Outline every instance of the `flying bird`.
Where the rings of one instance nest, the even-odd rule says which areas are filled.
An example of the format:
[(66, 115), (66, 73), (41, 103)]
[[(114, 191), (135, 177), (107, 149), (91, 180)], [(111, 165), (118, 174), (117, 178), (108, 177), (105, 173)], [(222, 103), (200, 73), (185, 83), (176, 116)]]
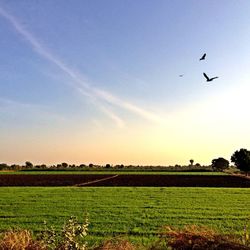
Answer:
[(185, 74), (180, 74), (179, 77), (183, 77), (184, 75)]
[(217, 77), (215, 77), (210, 78), (205, 74), (207, 73), (203, 73), (204, 77), (205, 77), (207, 82), (213, 81), (215, 79), (220, 77), (215, 76)]
[(203, 55), (199, 60), (205, 60), (206, 54), (205, 52)]

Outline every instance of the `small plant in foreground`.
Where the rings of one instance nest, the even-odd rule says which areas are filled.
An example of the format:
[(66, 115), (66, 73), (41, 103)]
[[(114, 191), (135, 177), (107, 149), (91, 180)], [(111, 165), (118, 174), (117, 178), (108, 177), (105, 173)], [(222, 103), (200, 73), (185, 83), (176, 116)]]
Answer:
[[(117, 237), (106, 240), (100, 245), (96, 247), (88, 248), (94, 250), (157, 250), (235, 250), (250, 250), (249, 241), (249, 235), (246, 223), (245, 231), (241, 238), (233, 235), (222, 235), (209, 228), (195, 225), (185, 227), (181, 229), (167, 226), (163, 227), (159, 236), (159, 239), (155, 242), (150, 247), (141, 245), (134, 245), (125, 238), (121, 237)], [(79, 223), (76, 217), (71, 217), (64, 225), (61, 231), (56, 232), (53, 227), (49, 228), (45, 225), (45, 230), (42, 231), (40, 236), (35, 241), (32, 234), (29, 230), (13, 229), (1, 234), (0, 246), (0, 250), (87, 250), (87, 243), (82, 243), (82, 242), (88, 231), (88, 222), (87, 218), (83, 224)]]
[(47, 223), (48, 222), (44, 221), (45, 229), (42, 231), (38, 237), (38, 239), (42, 244), (45, 248), (50, 249), (55, 249), (56, 247), (57, 237), (55, 229), (51, 226), (50, 228), (47, 227)]
[(49, 228), (47, 226), (45, 221), (45, 230), (42, 231), (39, 237), (40, 240), (45, 248), (53, 250), (55, 249), (66, 250), (86, 250), (87, 245), (86, 241), (85, 243), (81, 243), (81, 239), (87, 236), (88, 228), (89, 223), (87, 217), (84, 224), (80, 224), (77, 219), (76, 217), (71, 216), (69, 220), (65, 223), (61, 231), (58, 235), (53, 227)]
[(64, 226), (62, 231), (62, 235), (63, 245), (65, 249), (66, 250), (85, 250), (87, 245), (86, 243), (82, 244), (78, 242), (79, 240), (79, 238), (83, 238), (87, 236), (88, 228), (88, 219), (85, 220), (85, 224), (82, 225), (78, 223), (77, 218), (72, 216)]
[(244, 233), (242, 237), (242, 243), (245, 245), (250, 246), (250, 239), (248, 227), (250, 219), (250, 216), (247, 220), (247, 221), (244, 227)]

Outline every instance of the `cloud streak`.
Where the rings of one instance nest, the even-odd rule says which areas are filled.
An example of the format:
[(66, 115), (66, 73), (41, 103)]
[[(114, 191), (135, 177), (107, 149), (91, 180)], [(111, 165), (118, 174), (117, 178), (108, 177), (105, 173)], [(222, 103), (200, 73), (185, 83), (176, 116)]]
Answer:
[(118, 116), (108, 109), (102, 104), (95, 100), (100, 100), (116, 107), (119, 107), (140, 116), (141, 117), (150, 121), (156, 122), (160, 121), (160, 117), (155, 114), (140, 107), (134, 104), (124, 100), (108, 92), (90, 85), (70, 67), (63, 62), (45, 48), (32, 33), (31, 33), (12, 15), (0, 6), (0, 15), (3, 17), (13, 26), (17, 33), (27, 41), (35, 52), (48, 61), (52, 63), (58, 67), (62, 71), (70, 77), (73, 81), (72, 87), (74, 87), (78, 92), (91, 99), (99, 108), (103, 112), (108, 116), (120, 127), (124, 127), (124, 121)]

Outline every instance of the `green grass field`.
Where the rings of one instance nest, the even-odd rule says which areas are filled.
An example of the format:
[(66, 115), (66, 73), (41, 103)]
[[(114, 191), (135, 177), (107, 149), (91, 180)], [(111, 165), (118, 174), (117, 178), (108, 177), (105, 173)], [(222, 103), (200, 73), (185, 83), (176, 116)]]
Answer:
[(34, 187), (0, 187), (0, 229), (5, 230), (11, 227), (17, 227), (26, 228), (37, 232), (43, 228), (43, 222), (46, 220), (48, 225), (54, 225), (58, 230), (71, 215), (77, 216), (80, 221), (83, 221), (87, 212), (90, 223), (89, 230), (90, 228), (89, 239), (90, 241), (118, 234), (124, 234), (130, 236), (140, 242), (143, 238), (152, 239), (162, 225), (167, 225), (182, 226), (187, 224), (206, 225), (222, 232), (229, 232), (238, 233), (242, 232), (245, 225), (248, 221), (250, 216), (250, 189), (232, 188), (152, 188), (145, 187), (141, 188), (132, 187), (112, 188), (105, 187), (101, 188), (87, 187), (83, 188), (65, 187)]
[(207, 171), (201, 172), (196, 172), (182, 171), (184, 172), (178, 171), (150, 171), (146, 170), (142, 171), (143, 170), (135, 171), (114, 170), (104, 170), (88, 171), (90, 170), (85, 171), (73, 170), (75, 171), (70, 170), (60, 171), (61, 170), (47, 171), (46, 170), (42, 171), (34, 170), (36, 171), (15, 171), (11, 172), (5, 171), (0, 171), (0, 174), (51, 174), (105, 174), (109, 175), (112, 174), (121, 174), (119, 175), (125, 174), (140, 175), (148, 174), (153, 175), (151, 174), (158, 175), (227, 175), (227, 173), (219, 172), (205, 172)]

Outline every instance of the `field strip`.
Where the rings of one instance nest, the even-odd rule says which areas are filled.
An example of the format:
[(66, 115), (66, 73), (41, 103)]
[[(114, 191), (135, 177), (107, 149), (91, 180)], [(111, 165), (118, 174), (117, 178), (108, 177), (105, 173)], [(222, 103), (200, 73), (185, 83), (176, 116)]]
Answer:
[(114, 175), (114, 176), (103, 178), (92, 181), (87, 182), (74, 185), (75, 186), (79, 187), (84, 186), (90, 184), (96, 183), (107, 180), (112, 179), (118, 177), (118, 175)]
[(241, 177), (241, 178), (250, 179), (250, 175), (246, 175), (234, 173), (230, 175), (234, 176)]

